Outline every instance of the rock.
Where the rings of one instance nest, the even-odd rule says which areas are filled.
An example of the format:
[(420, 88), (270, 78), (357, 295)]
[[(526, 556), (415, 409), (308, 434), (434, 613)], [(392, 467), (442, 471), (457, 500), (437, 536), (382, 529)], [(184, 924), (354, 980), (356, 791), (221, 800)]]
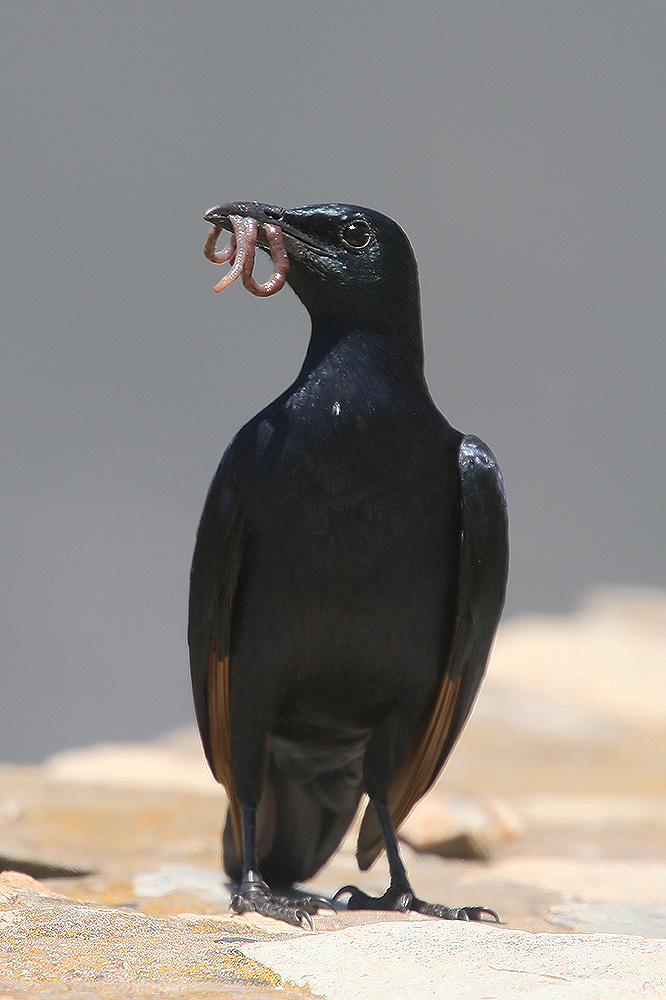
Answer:
[(622, 901), (589, 904), (583, 903), (574, 903), (552, 907), (547, 918), (554, 923), (580, 932), (640, 935), (646, 938), (666, 939), (666, 901), (652, 903), (630, 903)]
[[(559, 690), (554, 693), (533, 691), (515, 685), (499, 672), (490, 675), (483, 688), (473, 713), (473, 723), (495, 723), (522, 731), (526, 743), (535, 737), (548, 737), (559, 740), (572, 740), (579, 744), (592, 746), (609, 742), (618, 738), (620, 728), (616, 720), (596, 711), (592, 708), (576, 704), (575, 700), (559, 701), (565, 695)], [(521, 648), (526, 637), (522, 629), (515, 643), (511, 633), (511, 626), (507, 626), (507, 632), (500, 648), (513, 661), (520, 662), (520, 656), (532, 663), (537, 655), (536, 648), (525, 652)], [(515, 650), (516, 644), (521, 649), (518, 655)]]
[(60, 895), (36, 879), (22, 872), (16, 871), (3, 871), (0, 875), (0, 896), (6, 897), (17, 891), (22, 892), (28, 891), (38, 895), (54, 897)]
[(204, 900), (228, 906), (230, 895), (221, 871), (206, 869), (190, 865), (166, 864), (156, 871), (138, 874), (134, 878), (132, 884), (134, 894), (140, 898), (159, 898), (175, 893), (191, 895)]
[(660, 666), (666, 661), (666, 594), (657, 591), (637, 588), (618, 589), (611, 591), (600, 591), (588, 598), (576, 616), (531, 616), (511, 620), (501, 625), (486, 684), (491, 688), (518, 689), (521, 695), (550, 701), (568, 715), (576, 708), (602, 724), (602, 720), (635, 726), (663, 726), (666, 715), (666, 691)]
[(124, 787), (143, 787), (188, 792), (220, 794), (220, 787), (212, 776), (206, 763), (198, 736), (193, 729), (173, 733), (152, 744), (103, 744), (61, 752), (49, 758), (44, 765), (45, 772), (57, 781)]
[[(503, 880), (557, 892), (571, 900), (596, 903), (622, 900), (628, 902), (644, 902), (651, 903), (656, 899), (666, 900), (666, 861), (638, 860), (519, 857), (499, 860), (488, 874), (488, 881)], [(482, 871), (475, 879), (477, 886), (483, 878)]]
[(656, 824), (666, 832), (666, 801), (662, 799), (650, 799), (628, 796), (544, 795), (524, 796), (520, 801), (520, 810), (527, 822), (552, 825), (563, 829), (580, 826), (582, 820), (587, 824), (608, 828), (618, 825), (622, 826), (644, 824)]
[(628, 997), (664, 997), (666, 988), (666, 942), (611, 935), (534, 934), (475, 924), (429, 920), (424, 923), (386, 923), (328, 933), (301, 936), (290, 941), (243, 944), (239, 950), (283, 978), (328, 1000), (348, 1000), (353, 996), (369, 1000), (451, 1000), (477, 1000), (481, 997), (528, 997), (532, 1000), (624, 1000)]
[[(228, 917), (224, 920), (157, 918), (126, 910), (91, 906), (60, 897), (55, 899), (32, 891), (33, 885), (23, 888), (17, 880), (11, 900), (0, 899), (0, 993), (9, 989), (12, 997), (49, 997), (74, 996), (79, 1000), (99, 1000), (99, 996), (138, 1000), (158, 997), (183, 998), (239, 996), (260, 1000), (273, 996), (280, 983), (276, 975), (242, 956), (237, 945), (267, 937), (261, 930)], [(287, 1000), (297, 1000), (302, 992), (289, 987), (280, 989), (279, 996)]]
[(73, 878), (85, 876), (92, 873), (85, 869), (64, 865), (42, 858), (12, 855), (0, 855), (0, 872), (11, 872), (15, 874), (23, 874), (34, 879), (57, 878)]
[[(78, 750), (37, 767), (0, 767), (0, 868), (21, 869), (0, 879), (0, 996), (144, 999), (231, 995), (252, 998), (300, 994), (240, 955), (239, 948), (264, 947), (270, 939), (286, 951), (261, 957), (280, 975), (317, 984), (315, 992), (331, 997), (492, 996), (567, 997), (666, 996), (662, 986), (663, 908), (655, 901), (666, 897), (666, 719), (661, 716), (666, 627), (666, 595), (622, 594), (598, 599), (573, 618), (529, 619), (504, 625), (479, 703), (440, 779), (404, 827), (403, 853), (417, 896), (452, 906), (482, 904), (495, 908), (506, 923), (504, 927), (479, 927), (374, 911), (322, 913), (315, 917), (315, 934), (250, 915), (230, 916), (219, 854), (225, 799), (205, 768), (197, 733), (192, 727), (151, 743)], [(307, 887), (326, 896), (352, 881), (371, 894), (381, 894), (388, 882), (385, 857), (366, 874), (356, 869), (354, 828), (328, 865)], [(633, 700), (622, 706), (628, 688), (620, 679), (625, 655)], [(424, 853), (424, 846), (456, 857)]]
[(444, 800), (439, 796), (433, 794), (420, 801), (400, 829), (400, 839), (419, 852), (433, 853), (445, 858), (476, 859), (488, 859), (497, 845), (510, 842), (523, 836), (525, 831), (523, 822), (508, 804), (496, 798), (491, 798), (482, 803), (461, 796)]

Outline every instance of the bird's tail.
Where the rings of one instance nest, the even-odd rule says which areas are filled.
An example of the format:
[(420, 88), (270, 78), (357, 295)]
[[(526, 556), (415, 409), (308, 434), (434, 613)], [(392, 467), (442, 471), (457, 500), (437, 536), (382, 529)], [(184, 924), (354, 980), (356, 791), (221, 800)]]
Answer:
[[(271, 759), (257, 815), (257, 848), (260, 874), (270, 886), (286, 887), (304, 881), (315, 875), (335, 851), (353, 821), (362, 793), (360, 785), (350, 793), (348, 775), (329, 775), (325, 787), (320, 783), (303, 784), (284, 774)], [(223, 837), (223, 860), (226, 873), (234, 882), (242, 879), (242, 861), (233, 832), (231, 819), (228, 812)]]

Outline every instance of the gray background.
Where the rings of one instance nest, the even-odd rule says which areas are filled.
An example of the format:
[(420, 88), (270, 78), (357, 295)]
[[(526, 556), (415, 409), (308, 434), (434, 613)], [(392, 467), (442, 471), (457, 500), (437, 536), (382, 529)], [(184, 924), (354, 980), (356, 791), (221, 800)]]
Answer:
[(207, 206), (242, 197), (292, 206), (324, 201), (355, 201), (391, 214), (408, 231), (420, 262), (428, 373), (433, 395), (454, 425), (486, 438), (501, 461), (510, 501), (513, 555), (507, 613), (570, 611), (586, 588), (599, 582), (664, 585), (664, 173), (666, 4), (659, 2), (317, 3), (23, 3), (2, 7), (0, 70), (3, 122), (1, 405), (2, 446), (0, 759), (34, 761), (61, 747), (106, 739), (146, 738), (192, 718), (185, 646), (185, 611), (190, 555), (204, 495), (221, 453), (236, 428), (281, 390), (298, 370), (308, 338), (308, 317), (290, 290), (263, 302), (246, 294), (239, 283), (218, 297), (211, 290), (220, 273), (201, 257)]

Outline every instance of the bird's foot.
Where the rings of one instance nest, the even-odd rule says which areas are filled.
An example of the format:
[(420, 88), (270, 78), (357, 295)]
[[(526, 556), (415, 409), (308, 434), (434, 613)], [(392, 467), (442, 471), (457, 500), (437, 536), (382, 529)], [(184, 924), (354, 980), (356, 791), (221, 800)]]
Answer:
[(307, 893), (297, 889), (293, 889), (286, 895), (273, 894), (275, 898), (286, 905), (292, 905), (297, 904), (299, 908), (303, 909), (309, 914), (314, 915), (318, 913), (320, 909), (330, 909), (333, 913), (337, 912), (336, 908), (331, 900), (322, 895), (314, 893)]
[(390, 886), (381, 897), (370, 896), (355, 886), (347, 885), (338, 890), (333, 899), (337, 900), (342, 894), (349, 894), (347, 905), (348, 910), (368, 909), (373, 910), (385, 910), (405, 913), (411, 911), (447, 920), (455, 920), (489, 922), (501, 922), (499, 916), (494, 910), (480, 906), (470, 906), (451, 908), (440, 904), (430, 903), (416, 897), (408, 886)]
[(408, 889), (390, 886), (381, 897), (374, 897), (367, 894), (354, 885), (346, 885), (337, 891), (333, 898), (335, 900), (348, 893), (347, 910), (378, 910), (402, 912), (408, 912), (411, 908), (411, 904), (414, 898), (412, 893)]
[(443, 919), (495, 923), (501, 923), (500, 917), (493, 909), (482, 906), (466, 906), (450, 908), (440, 904), (432, 903), (413, 897), (410, 909), (419, 913)]
[(273, 893), (264, 882), (243, 882), (231, 898), (230, 907), (237, 914), (253, 912), (289, 923), (294, 926), (302, 927), (306, 924), (313, 929), (311, 916), (317, 914), (323, 906), (335, 910), (331, 902), (323, 896), (294, 893), (294, 898)]

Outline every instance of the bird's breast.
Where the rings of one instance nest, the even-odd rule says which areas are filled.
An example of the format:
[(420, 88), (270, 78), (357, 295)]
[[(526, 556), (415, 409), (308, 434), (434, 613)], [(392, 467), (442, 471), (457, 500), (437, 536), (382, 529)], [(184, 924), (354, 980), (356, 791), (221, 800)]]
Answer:
[(232, 651), (259, 674), (279, 676), (285, 699), (301, 730), (305, 719), (329, 714), (330, 732), (373, 727), (397, 699), (419, 689), (429, 696), (436, 687), (442, 661), (443, 624), (453, 603), (452, 581), (457, 570), (459, 503), (457, 480), (435, 438), (429, 442), (382, 428), (378, 433), (355, 422), (326, 433), (293, 433), (285, 437), (266, 473), (259, 477), (247, 515), (243, 562), (235, 604)]

